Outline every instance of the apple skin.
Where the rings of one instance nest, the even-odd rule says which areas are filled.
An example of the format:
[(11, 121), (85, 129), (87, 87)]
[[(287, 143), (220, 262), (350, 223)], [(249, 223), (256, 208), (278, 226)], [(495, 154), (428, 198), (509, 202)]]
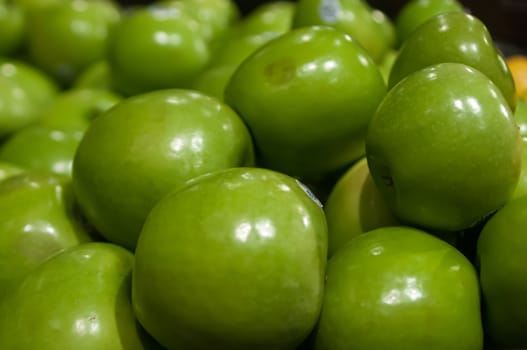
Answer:
[(10, 162), (18, 165), (29, 170), (42, 171), (46, 171), (71, 177), (73, 159), (77, 148), (83, 136), (83, 132), (75, 129), (62, 129), (50, 128), (42, 126), (30, 126), (16, 132), (2, 144), (0, 146), (0, 160)]
[(382, 16), (382, 20), (378, 21), (381, 11), (377, 9), (372, 9), (365, 1), (359, 0), (301, 0), (297, 2), (297, 7), (293, 21), (293, 28), (298, 28), (307, 26), (320, 25), (332, 26), (349, 34), (359, 43), (363, 46), (374, 61), (380, 62), (386, 53), (394, 44), (393, 35), (386, 31), (386, 22), (390, 21), (387, 16)]
[(315, 350), (337, 350), (344, 349), (365, 350), (378, 349), (411, 350), (425, 349), (436, 350), (452, 349), (459, 350), (483, 350), (483, 334), (480, 310), (479, 288), (477, 274), (472, 264), (454, 247), (427, 233), (413, 228), (400, 226), (380, 228), (355, 237), (328, 261), (323, 307), (315, 336)]
[(406, 3), (399, 11), (394, 21), (395, 21), (396, 32), (400, 43), (404, 42), (417, 28), (430, 19), (438, 15), (449, 12), (460, 12), (464, 11), (463, 5), (458, 0), (411, 0)]
[(0, 182), (5, 180), (11, 177), (21, 174), (27, 170), (15, 164), (9, 162), (1, 161), (0, 162)]
[(512, 109), (515, 109), (516, 102), (514, 81), (509, 68), (501, 52), (497, 49), (491, 36), (484, 24), (478, 18), (463, 12), (449, 12), (434, 17), (418, 28), (403, 44), (391, 69), (388, 86), (391, 88), (406, 76), (413, 72), (432, 65), (447, 62), (453, 62), (465, 64), (479, 70), (490, 78), (499, 88)]
[(73, 182), (80, 206), (88, 219), (107, 240), (133, 249), (145, 218), (154, 204), (172, 188), (180, 186), (189, 179), (207, 172), (235, 166), (251, 165), (254, 161), (252, 139), (241, 119), (231, 108), (215, 99), (194, 91), (169, 89), (151, 92), (125, 99), (92, 121), (79, 146), (73, 162)]
[(327, 228), (324, 214), (319, 202), (295, 179), (271, 170), (259, 168), (230, 168), (210, 173), (190, 180), (187, 185), (166, 195), (151, 211), (141, 233), (137, 246), (132, 285), (132, 302), (139, 321), (152, 336), (168, 349), (231, 349), (292, 349), (303, 341), (311, 331), (319, 315), (323, 291), (327, 251)]
[(366, 158), (362, 158), (352, 166), (341, 176), (332, 189), (325, 203), (324, 208), (328, 225), (328, 257), (330, 257), (339, 249), (346, 244), (349, 240), (358, 235), (380, 227), (390, 226), (394, 226), (399, 223), (384, 202), (384, 199), (377, 189), (369, 171)]
[(517, 186), (513, 194), (513, 198), (517, 198), (527, 194), (527, 100), (522, 98), (518, 98), (516, 108), (514, 112), (515, 120), (519, 127), (520, 133), (522, 140), (522, 157), (520, 178)]
[(23, 43), (25, 27), (26, 25), (24, 13), (21, 7), (15, 3), (11, 3), (4, 0), (0, 2), (0, 33), (2, 33), (0, 40), (0, 56), (10, 56), (16, 53)]
[(290, 30), (292, 27), (293, 18), (296, 10), (296, 5), (294, 2), (282, 1), (272, 1), (272, 2), (261, 4), (244, 17), (232, 29), (230, 35), (235, 35), (239, 37), (244, 36), (259, 35), (267, 32), (284, 33)]
[(174, 6), (158, 4), (137, 8), (124, 15), (121, 21), (112, 34), (108, 47), (108, 59), (114, 88), (118, 92), (128, 96), (165, 88), (188, 88), (197, 74), (205, 68), (209, 61), (210, 51), (207, 41), (199, 31), (199, 24), (188, 12)]
[(81, 88), (64, 91), (56, 96), (55, 98), (41, 114), (38, 121), (38, 125), (50, 128), (73, 130), (85, 131), (88, 127), (93, 119), (122, 100), (122, 96), (110, 90), (105, 89)]
[(120, 10), (113, 1), (100, 0), (96, 1), (82, 0), (59, 2), (33, 10), (29, 13), (27, 29), (27, 48), (30, 59), (33, 63), (50, 74), (65, 87), (69, 87), (80, 72), (93, 63), (105, 57), (108, 38), (112, 28), (120, 21)]
[[(2, 217), (0, 224), (0, 248), (2, 252), (0, 256), (0, 300), (8, 294), (35, 268), (52, 256), (68, 248), (91, 240), (79, 218), (74, 206), (74, 201), (69, 180), (65, 177), (44, 173), (27, 171), (18, 175), (12, 176), (0, 182), (0, 210)], [(0, 347), (6, 350), (10, 347)]]
[(234, 73), (225, 90), (225, 101), (233, 107), (246, 122), (252, 133), (259, 156), (258, 161), (260, 165), (297, 177), (308, 183), (319, 181), (329, 174), (348, 166), (364, 154), (364, 138), (369, 120), (386, 92), (385, 82), (377, 66), (369, 57), (365, 50), (346, 34), (334, 28), (315, 26), (293, 30), (271, 41), (256, 51), (243, 62)]
[(366, 154), (370, 171), (387, 204), (401, 222), (437, 231), (457, 231), (471, 227), (506, 203), (510, 198), (518, 182), (521, 165), (521, 137), (512, 113), (499, 89), (485, 75), (470, 67), (457, 63), (443, 63), (423, 69), (410, 75), (390, 90), (377, 110), (370, 123), (366, 140)]
[(110, 69), (108, 62), (104, 59), (93, 63), (80, 72), (77, 76), (71, 87), (73, 89), (97, 89), (108, 90), (112, 91), (113, 87)]
[(527, 281), (523, 278), (527, 271), (527, 241), (525, 237), (525, 227), (527, 227), (527, 195), (510, 201), (493, 216), (484, 226), (477, 243), (477, 263), (480, 275), (480, 282), (483, 300), (485, 332), (492, 344), (500, 348), (527, 348), (527, 336), (525, 332), (527, 325), (527, 316), (524, 311), (527, 306)]
[(43, 350), (62, 349), (93, 350), (138, 350), (160, 348), (149, 345), (147, 337), (137, 323), (130, 302), (130, 282), (133, 259), (133, 254), (123, 248), (109, 243), (95, 242), (77, 245), (51, 258), (34, 271), (23, 281), (14, 294), (10, 295), (0, 307), (0, 348), (5, 349), (39, 349)]

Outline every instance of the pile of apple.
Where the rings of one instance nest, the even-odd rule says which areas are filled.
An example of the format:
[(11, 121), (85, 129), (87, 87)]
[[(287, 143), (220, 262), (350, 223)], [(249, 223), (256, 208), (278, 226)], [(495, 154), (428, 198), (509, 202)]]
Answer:
[(467, 350), (527, 348), (527, 175), (522, 168), (522, 151), (527, 131), (527, 103), (518, 97), (511, 71), (485, 25), (455, 0), (410, 0), (393, 19), (362, 0), (300, 0), (296, 2), (268, 2), (243, 17), (233, 0), (159, 0), (148, 5), (125, 7), (109, 0), (0, 0), (0, 350), (134, 350), (138, 349), (229, 350), (315, 349), (320, 350)]

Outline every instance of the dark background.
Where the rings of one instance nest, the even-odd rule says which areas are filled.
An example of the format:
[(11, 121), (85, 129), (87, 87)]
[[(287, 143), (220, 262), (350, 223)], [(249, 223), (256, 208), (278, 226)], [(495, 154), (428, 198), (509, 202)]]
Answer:
[[(495, 39), (508, 51), (523, 51), (527, 46), (527, 0), (459, 0), (470, 12), (483, 21)], [(366, 0), (370, 5), (383, 11), (394, 19), (399, 9), (409, 0)], [(246, 14), (256, 7), (262, 4), (271, 1), (259, 0), (237, 0), (236, 2), (242, 13)], [(146, 0), (119, 0), (120, 4), (131, 5), (147, 4), (153, 2)]]

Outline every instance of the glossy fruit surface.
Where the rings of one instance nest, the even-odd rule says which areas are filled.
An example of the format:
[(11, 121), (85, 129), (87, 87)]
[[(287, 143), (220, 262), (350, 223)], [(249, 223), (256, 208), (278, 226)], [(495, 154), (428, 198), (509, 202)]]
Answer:
[(374, 230), (354, 238), (329, 260), (323, 307), (316, 333), (314, 350), (354, 349), (359, 350), (384, 349), (405, 350), (430, 349), (481, 350), (483, 346), (483, 333), (480, 311), (479, 288), (477, 274), (471, 263), (458, 251), (447, 243), (422, 231), (407, 227), (388, 227)]
[(369, 168), (377, 186), (385, 198), (388, 205), (403, 222), (435, 230), (455, 231), (471, 227), (503, 205), (509, 200), (518, 182), (521, 165), (521, 137), (512, 113), (499, 89), (483, 74), (467, 66), (456, 63), (445, 63), (426, 68), (410, 75), (389, 91), (370, 123), (366, 140), (366, 152)]
[(4, 349), (40, 349), (44, 350), (61, 349), (96, 350), (135, 350), (150, 349), (145, 341), (146, 337), (137, 325), (130, 302), (130, 279), (133, 262), (133, 255), (123, 248), (107, 243), (86, 243), (67, 250), (48, 260), (26, 278), (13, 295), (10, 296), (0, 308), (0, 347)]
[(527, 241), (525, 235), (525, 227), (527, 227), (527, 197), (524, 196), (509, 202), (492, 217), (485, 225), (480, 235), (477, 247), (481, 286), (484, 304), (486, 333), (491, 341), (498, 347), (509, 348), (523, 348), (527, 346), (527, 336), (524, 331), (527, 326), (527, 316), (523, 311), (527, 306), (527, 283), (523, 277), (526, 273), (527, 259)]
[(238, 115), (230, 108), (217, 100), (193, 91), (181, 90), (160, 90), (126, 99), (92, 121), (81, 142), (74, 159), (73, 170), (73, 183), (81, 207), (92, 224), (109, 240), (133, 249), (145, 218), (154, 204), (171, 189), (196, 176), (215, 170), (236, 166), (250, 165), (253, 161), (253, 148), (250, 134)]
[(378, 68), (365, 51), (346, 34), (331, 27), (308, 27), (290, 31), (260, 48), (244, 61), (235, 72), (225, 90), (225, 101), (237, 111), (250, 128), (257, 148), (261, 165), (301, 178), (308, 182), (319, 179), (336, 170), (349, 165), (364, 154), (364, 137), (369, 120), (386, 92), (385, 84)]
[(327, 232), (325, 218), (321, 207), (298, 181), (283, 174), (260, 168), (232, 168), (212, 173), (193, 179), (185, 186), (167, 195), (153, 208), (144, 226), (137, 246), (132, 289), (132, 300), (137, 317), (148, 332), (163, 345), (170, 349), (293, 349), (307, 337), (315, 324), (319, 314), (323, 290), (327, 248)]
[(5, 180), (13, 176), (15, 176), (24, 172), (26, 170), (14, 164), (9, 162), (0, 161), (0, 182)]
[(489, 77), (498, 87), (512, 109), (516, 104), (514, 80), (502, 54), (496, 47), (492, 38), (486, 27), (478, 18), (463, 12), (450, 12), (435, 17), (418, 28), (400, 49), (391, 71), (388, 86), (392, 87), (403, 78), (409, 74), (425, 67), (440, 63), (453, 62), (465, 64), (478, 70)]

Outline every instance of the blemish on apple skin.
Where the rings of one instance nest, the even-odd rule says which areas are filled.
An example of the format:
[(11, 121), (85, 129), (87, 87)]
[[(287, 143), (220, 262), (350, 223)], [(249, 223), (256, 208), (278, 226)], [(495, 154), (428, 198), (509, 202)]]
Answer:
[(268, 81), (272, 84), (277, 85), (283, 85), (287, 83), (295, 76), (296, 66), (295, 62), (290, 58), (282, 58), (269, 64), (264, 67), (264, 75)]

